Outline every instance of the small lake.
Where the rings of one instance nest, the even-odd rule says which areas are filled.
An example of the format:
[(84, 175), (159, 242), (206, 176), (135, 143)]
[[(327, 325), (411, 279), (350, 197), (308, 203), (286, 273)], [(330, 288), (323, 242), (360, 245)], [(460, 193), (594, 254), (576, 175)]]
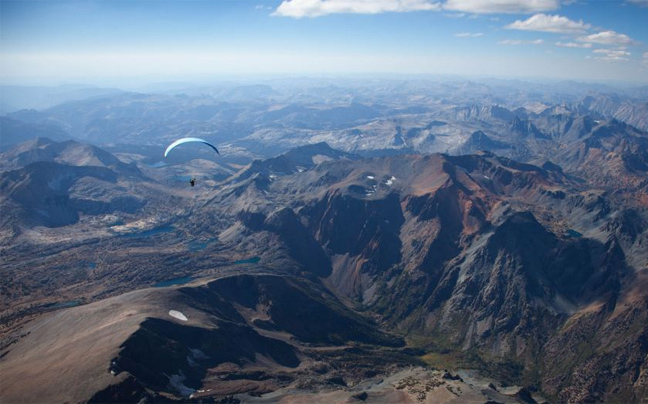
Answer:
[(189, 251), (193, 252), (200, 251), (204, 249), (211, 243), (215, 241), (216, 240), (212, 238), (204, 241), (194, 240), (190, 241), (186, 244)]
[(157, 283), (152, 286), (158, 288), (185, 284), (190, 282), (195, 279), (191, 276), (186, 276), (184, 277), (176, 278), (163, 281)]
[(571, 238), (581, 238), (583, 234), (573, 229), (568, 229), (566, 235)]
[(262, 259), (259, 257), (254, 257), (250, 258), (242, 260), (234, 261), (233, 264), (257, 264)]

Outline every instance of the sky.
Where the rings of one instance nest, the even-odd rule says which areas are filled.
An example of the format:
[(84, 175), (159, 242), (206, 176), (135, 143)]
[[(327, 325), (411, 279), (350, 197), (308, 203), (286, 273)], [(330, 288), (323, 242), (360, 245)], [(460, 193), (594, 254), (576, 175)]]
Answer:
[(109, 80), (196, 80), (223, 77), (250, 77), (280, 75), (302, 75), (306, 76), (360, 74), (413, 75), (453, 75), (506, 78), (562, 79), (648, 84), (648, 0), (245, 0), (185, 0), (181, 1), (123, 0), (0, 0), (0, 84), (57, 84), (73, 82), (96, 84)]

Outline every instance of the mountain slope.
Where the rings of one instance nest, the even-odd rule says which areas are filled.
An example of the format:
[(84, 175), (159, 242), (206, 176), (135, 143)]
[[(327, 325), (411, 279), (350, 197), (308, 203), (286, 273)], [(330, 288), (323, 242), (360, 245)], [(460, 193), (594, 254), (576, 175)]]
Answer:
[[(160, 394), (186, 398), (193, 392), (211, 387), (220, 395), (276, 389), (306, 375), (339, 376), (317, 353), (312, 344), (335, 347), (355, 341), (386, 346), (399, 345), (399, 340), (380, 331), (368, 321), (346, 309), (331, 295), (304, 281), (284, 277), (247, 275), (219, 279), (208, 283), (169, 289), (147, 289), (48, 315), (28, 327), (20, 340), (9, 346), (2, 359), (4, 377), (2, 393), (3, 402), (25, 402), (106, 400), (110, 402), (137, 401), (145, 397), (157, 401), (164, 398)], [(354, 376), (354, 368), (341, 372), (345, 378)], [(223, 377), (223, 381), (214, 380), (214, 374)]]

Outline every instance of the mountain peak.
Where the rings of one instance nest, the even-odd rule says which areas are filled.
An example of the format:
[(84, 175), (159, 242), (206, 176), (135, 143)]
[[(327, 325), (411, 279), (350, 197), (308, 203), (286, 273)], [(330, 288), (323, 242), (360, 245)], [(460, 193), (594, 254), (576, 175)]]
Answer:
[(102, 149), (92, 145), (80, 143), (73, 140), (68, 140), (60, 142), (55, 142), (48, 138), (43, 138), (39, 137), (19, 144), (2, 154), (4, 161), (15, 167), (25, 166), (37, 162), (55, 162), (72, 166), (86, 166), (113, 167), (127, 171), (137, 171), (137, 169), (122, 162), (116, 157), (110, 153)]

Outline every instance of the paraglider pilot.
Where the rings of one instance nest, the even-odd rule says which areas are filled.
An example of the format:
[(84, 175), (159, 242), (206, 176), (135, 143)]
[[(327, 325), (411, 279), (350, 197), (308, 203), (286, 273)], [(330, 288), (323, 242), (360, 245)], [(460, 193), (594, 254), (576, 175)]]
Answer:
[[(199, 138), (187, 137), (188, 138), (183, 138), (175, 141), (168, 146), (164, 153), (164, 157), (166, 158), (171, 150), (177, 146), (186, 143), (191, 143), (196, 142), (205, 144), (210, 147), (219, 155), (220, 154), (216, 147), (210, 143), (205, 140)], [(195, 187), (195, 178), (191, 178), (189, 181), (191, 187)]]

